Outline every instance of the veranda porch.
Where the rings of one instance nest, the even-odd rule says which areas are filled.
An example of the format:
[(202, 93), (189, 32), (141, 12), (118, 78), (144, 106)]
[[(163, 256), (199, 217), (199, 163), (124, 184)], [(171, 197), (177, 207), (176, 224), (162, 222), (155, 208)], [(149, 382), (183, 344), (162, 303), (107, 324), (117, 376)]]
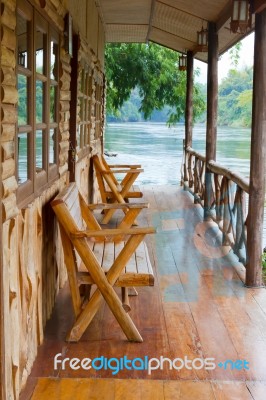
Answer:
[[(266, 288), (248, 289), (244, 287), (244, 268), (228, 246), (221, 246), (221, 234), (214, 223), (203, 221), (203, 212), (201, 206), (193, 203), (193, 197), (181, 188), (173, 186), (148, 187), (141, 187), (144, 192), (144, 200), (150, 202), (150, 208), (141, 214), (138, 221), (157, 227), (157, 233), (146, 239), (155, 274), (155, 288), (139, 288), (139, 295), (131, 299), (132, 307), (131, 315), (145, 341), (141, 344), (129, 343), (108, 308), (103, 306), (79, 343), (65, 343), (65, 336), (73, 321), (73, 313), (68, 287), (64, 288), (58, 297), (52, 318), (47, 324), (44, 343), (40, 348), (25, 391), (21, 394), (21, 400), (31, 399), (71, 399), (75, 398), (120, 399), (192, 399), (264, 399), (266, 387), (266, 370), (265, 366), (266, 352)], [(77, 358), (114, 357), (118, 358), (126, 356), (130, 359), (147, 357), (152, 358), (166, 357), (172, 360), (176, 358), (201, 359), (214, 358), (216, 366), (213, 370), (191, 369), (170, 370), (169, 365), (166, 361), (163, 370), (157, 369), (148, 374), (148, 370), (121, 370), (114, 376), (111, 370), (71, 370), (67, 364), (65, 369), (54, 370), (54, 358), (57, 353), (62, 353), (62, 357)], [(246, 360), (248, 368), (233, 368), (229, 361), (225, 367), (226, 360)]]

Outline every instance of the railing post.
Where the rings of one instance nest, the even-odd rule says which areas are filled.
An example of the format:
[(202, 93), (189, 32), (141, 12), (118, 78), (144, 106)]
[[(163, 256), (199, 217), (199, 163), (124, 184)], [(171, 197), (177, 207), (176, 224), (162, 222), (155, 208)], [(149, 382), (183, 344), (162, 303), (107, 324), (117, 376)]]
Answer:
[(262, 249), (263, 227), (264, 204), (265, 194), (265, 178), (266, 146), (266, 9), (259, 14), (256, 14), (255, 25), (255, 40), (254, 63), (253, 103), (252, 122), (251, 153), (250, 181), (249, 200), (249, 207), (247, 231), (247, 254), (246, 277), (246, 286), (259, 287), (262, 283), (262, 268), (261, 261)]
[(208, 162), (212, 160), (216, 161), (216, 149), (217, 127), (217, 117), (218, 95), (218, 36), (215, 23), (209, 21), (208, 46), (208, 63), (207, 86), (207, 121), (206, 144), (206, 163), (205, 184), (204, 207), (204, 219), (207, 219), (209, 215), (212, 199), (212, 174), (208, 168)]

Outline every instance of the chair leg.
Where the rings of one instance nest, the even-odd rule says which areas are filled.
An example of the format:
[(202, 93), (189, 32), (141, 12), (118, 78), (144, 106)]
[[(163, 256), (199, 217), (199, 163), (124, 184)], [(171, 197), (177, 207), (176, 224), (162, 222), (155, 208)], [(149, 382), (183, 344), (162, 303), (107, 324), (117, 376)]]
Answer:
[(128, 295), (131, 296), (138, 296), (138, 293), (136, 289), (134, 288), (136, 287), (131, 287), (129, 288), (128, 289)]
[(128, 293), (128, 289), (127, 287), (123, 287), (121, 288), (122, 294), (122, 303), (123, 307), (126, 312), (130, 312), (131, 311), (131, 307), (129, 301)]

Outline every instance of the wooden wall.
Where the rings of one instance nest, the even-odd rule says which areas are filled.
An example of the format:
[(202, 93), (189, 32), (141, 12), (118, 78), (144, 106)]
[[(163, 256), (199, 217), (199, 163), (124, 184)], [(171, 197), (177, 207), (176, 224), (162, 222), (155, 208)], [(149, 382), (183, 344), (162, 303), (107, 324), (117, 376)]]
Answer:
[[(1, 338), (3, 342), (1, 357), (3, 365), (2, 382), (9, 400), (18, 399), (21, 390), (25, 384), (38, 350), (38, 345), (42, 343), (46, 321), (50, 317), (59, 288), (66, 282), (66, 273), (57, 225), (49, 204), (50, 200), (67, 184), (69, 178), (68, 167), (70, 102), (71, 94), (70, 89), (71, 77), (70, 56), (64, 51), (63, 43), (64, 17), (68, 9), (73, 15), (74, 25), (79, 32), (83, 44), (82, 51), (93, 56), (93, 72), (95, 80), (103, 79), (102, 69), (104, 48), (104, 37), (102, 32), (98, 41), (98, 31), (91, 36), (88, 20), (88, 15), (93, 26), (99, 25), (99, 18), (94, 1), (82, 1), (46, 0), (45, 8), (41, 10), (39, 0), (31, 0), (43, 15), (49, 17), (61, 32), (60, 67), (60, 99), (59, 109), (60, 113), (59, 130), (59, 178), (37, 198), (22, 209), (18, 209), (16, 193), (17, 186), (15, 156), (15, 141), (17, 118), (17, 107), (18, 95), (16, 87), (16, 0), (1, 0), (1, 88), (0, 104), (1, 110), (1, 137), (0, 180), (2, 196), (2, 205), (1, 209), (3, 222), (1, 226), (2, 236), (1, 256), (3, 261), (1, 288), (1, 295), (4, 320)], [(92, 175), (90, 154), (77, 162), (76, 173), (76, 181), (85, 197), (90, 198), (92, 191)], [(93, 138), (93, 151), (101, 151), (101, 139)], [(100, 61), (97, 54), (101, 54)]]
[(103, 67), (104, 61), (104, 46), (105, 36), (102, 22), (96, 6), (94, 0), (63, 0), (66, 7), (70, 12), (73, 18), (74, 31), (82, 36), (88, 42), (88, 46), (99, 59)]
[[(94, 179), (92, 162), (91, 158), (94, 154), (101, 153), (104, 130), (104, 117), (102, 117), (100, 125), (101, 125), (101, 131), (97, 130), (97, 125), (100, 122), (96, 119), (97, 113), (96, 114), (97, 101), (96, 94), (97, 90), (97, 86), (101, 86), (103, 95), (102, 100), (102, 107), (104, 111), (104, 78), (102, 70), (102, 64), (85, 38), (80, 37), (78, 53), (78, 69), (77, 74), (78, 78), (77, 85), (80, 86), (81, 72), (85, 60), (90, 70), (90, 74), (92, 77), (91, 110), (90, 137), (89, 141), (90, 145), (90, 151), (80, 156), (80, 154), (77, 146), (76, 151), (77, 154), (76, 159), (75, 180), (79, 188), (85, 199), (89, 202), (94, 202), (98, 200), (97, 193), (97, 188), (95, 188), (95, 184), (96, 180)], [(79, 110), (80, 106), (78, 98), (77, 103), (77, 113), (76, 130), (78, 130), (79, 120)], [(103, 42), (102, 47), (103, 49), (104, 44)]]

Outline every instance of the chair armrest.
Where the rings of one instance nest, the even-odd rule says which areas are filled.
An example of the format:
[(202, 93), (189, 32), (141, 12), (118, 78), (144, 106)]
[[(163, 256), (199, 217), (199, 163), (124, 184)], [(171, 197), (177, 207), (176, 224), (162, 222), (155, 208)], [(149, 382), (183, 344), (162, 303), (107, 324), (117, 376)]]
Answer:
[(131, 173), (129, 174), (144, 172), (144, 170), (142, 169), (112, 169), (112, 171), (108, 171), (108, 173)]
[(87, 205), (88, 208), (93, 211), (93, 210), (97, 210), (116, 209), (126, 209), (145, 208), (149, 208), (149, 203), (110, 203), (112, 204), (104, 203), (99, 203), (97, 204), (91, 204)]
[(119, 229), (120, 228), (113, 229), (91, 230), (77, 231), (71, 234), (72, 239), (73, 238), (96, 237), (112, 236), (127, 235), (140, 235), (151, 234), (156, 233), (156, 229), (152, 227), (146, 227), (144, 228), (139, 228)]
[(107, 165), (111, 168), (127, 168), (131, 169), (132, 168), (134, 169), (141, 168), (141, 165), (135, 165), (119, 164), (115, 165), (117, 164), (109, 164)]

